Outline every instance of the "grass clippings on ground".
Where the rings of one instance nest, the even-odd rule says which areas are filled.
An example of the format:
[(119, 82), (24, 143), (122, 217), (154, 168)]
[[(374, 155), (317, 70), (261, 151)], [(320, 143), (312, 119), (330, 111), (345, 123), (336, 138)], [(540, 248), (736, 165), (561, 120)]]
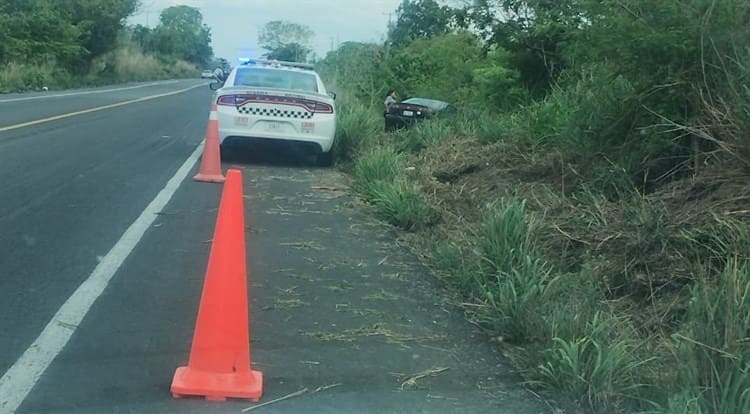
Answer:
[(291, 242), (279, 243), (280, 246), (306, 250), (312, 250), (321, 251), (326, 249), (319, 244), (313, 241), (305, 241), (303, 242)]
[(419, 381), (429, 377), (433, 377), (448, 370), (448, 367), (435, 367), (413, 374), (405, 375), (407, 374), (396, 374), (399, 378), (400, 383), (401, 382), (400, 390), (413, 390), (421, 388), (422, 386)]
[(303, 307), (310, 306), (310, 303), (303, 301), (299, 299), (277, 299), (273, 304), (265, 307), (261, 310), (278, 310), (293, 309)]
[(362, 300), (374, 300), (395, 301), (405, 301), (410, 299), (404, 297), (385, 290), (381, 288), (379, 292), (374, 293), (364, 296)]
[(386, 328), (379, 324), (375, 324), (370, 326), (365, 326), (355, 329), (347, 330), (336, 333), (326, 332), (310, 332), (304, 333), (305, 336), (324, 341), (332, 341), (353, 342), (363, 338), (372, 337), (383, 337), (386, 343), (398, 344), (436, 341), (444, 339), (445, 335), (433, 334), (435, 335), (417, 336), (403, 333), (395, 332)]

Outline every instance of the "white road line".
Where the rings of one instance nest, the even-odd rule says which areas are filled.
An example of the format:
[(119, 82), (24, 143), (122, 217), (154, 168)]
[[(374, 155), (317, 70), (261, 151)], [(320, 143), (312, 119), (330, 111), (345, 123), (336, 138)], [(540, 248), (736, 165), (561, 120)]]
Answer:
[(124, 261), (135, 248), (145, 233), (168, 202), (196, 163), (204, 147), (200, 144), (164, 187), (126, 231), (103, 259), (99, 263), (90, 275), (67, 300), (48, 323), (39, 336), (0, 379), (0, 414), (11, 414), (20, 406), (46, 369), (65, 346), (95, 301), (100, 296)]
[(0, 100), (0, 103), (15, 102), (40, 99), (44, 99), (62, 97), (84, 95), (120, 91), (135, 89), (140, 88), (157, 85), (165, 85), (177, 82), (178, 81), (170, 80), (172, 81), (153, 82), (145, 84), (126, 87), (99, 90), (95, 90), (57, 94), (47, 94), (16, 98), (4, 99)]

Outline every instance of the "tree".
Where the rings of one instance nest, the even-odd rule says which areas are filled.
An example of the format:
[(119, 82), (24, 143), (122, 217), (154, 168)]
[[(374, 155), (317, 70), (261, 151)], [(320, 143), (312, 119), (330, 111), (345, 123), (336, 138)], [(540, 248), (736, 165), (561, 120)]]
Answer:
[(199, 9), (183, 5), (170, 7), (162, 11), (159, 25), (154, 29), (148, 49), (171, 57), (185, 60), (199, 66), (204, 66), (210, 63), (213, 53), (210, 43), (211, 39), (210, 29), (203, 22), (203, 17)]
[(266, 23), (261, 29), (258, 37), (260, 46), (267, 51), (264, 55), (267, 58), (288, 61), (303, 62), (307, 61), (312, 51), (310, 42), (315, 33), (307, 26), (291, 22), (278, 20)]
[(128, 28), (129, 33), (134, 42), (143, 50), (147, 50), (152, 34), (152, 30), (148, 27), (138, 24)]
[(387, 66), (388, 78), (403, 96), (423, 96), (455, 103), (462, 101), (466, 101), (468, 97), (477, 95), (477, 91), (473, 89), (474, 83), (474, 70), (484, 59), (484, 53), (475, 36), (465, 31), (459, 31), (429, 38), (415, 39), (406, 46), (394, 51)]
[(499, 47), (510, 52), (510, 63), (521, 73), (521, 80), (535, 95), (540, 96), (548, 92), (558, 77), (568, 65), (564, 55), (563, 49), (585, 24), (586, 20), (583, 4), (589, 0), (475, 0), (465, 10), (471, 23), (484, 38), (488, 47)]
[(0, 3), (0, 64), (11, 62), (24, 63), (29, 63), (38, 65), (51, 63), (66, 68), (75, 68), (82, 65), (88, 67), (86, 59), (89, 54), (88, 50), (81, 44), (80, 39), (83, 34), (82, 28), (75, 26), (49, 1), (43, 0), (16, 0)]
[(380, 108), (387, 88), (385, 74), (384, 48), (380, 45), (356, 42), (344, 42), (334, 51), (329, 52), (325, 58), (315, 66), (321, 71), (321, 75), (325, 77), (334, 85), (340, 86), (345, 85), (348, 92), (363, 102), (368, 102), (370, 107), (376, 106)]
[(429, 38), (448, 33), (454, 29), (457, 25), (456, 14), (457, 11), (447, 6), (441, 6), (434, 0), (403, 0), (397, 10), (397, 19), (395, 25), (389, 28), (388, 40), (395, 46), (403, 45), (414, 39), (423, 38)]
[(117, 36), (124, 27), (125, 19), (135, 11), (139, 0), (61, 0), (54, 3), (54, 7), (71, 24), (80, 30), (79, 38), (82, 46), (88, 51), (90, 58), (94, 58), (112, 50), (116, 47)]

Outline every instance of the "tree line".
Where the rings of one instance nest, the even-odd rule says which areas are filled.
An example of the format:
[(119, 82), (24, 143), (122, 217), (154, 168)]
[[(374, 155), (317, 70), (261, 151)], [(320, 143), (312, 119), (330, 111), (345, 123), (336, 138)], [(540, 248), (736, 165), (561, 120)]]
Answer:
[(186, 6), (173, 6), (162, 11), (158, 26), (150, 28), (141, 25), (127, 26), (126, 19), (135, 13), (139, 4), (138, 0), (7, 0), (0, 3), (0, 91), (34, 89), (46, 85), (63, 87), (84, 84), (128, 80), (132, 77), (165, 76), (174, 75), (175, 62), (180, 61), (183, 74), (209, 63), (213, 56), (210, 30), (203, 22), (203, 16), (198, 9)]

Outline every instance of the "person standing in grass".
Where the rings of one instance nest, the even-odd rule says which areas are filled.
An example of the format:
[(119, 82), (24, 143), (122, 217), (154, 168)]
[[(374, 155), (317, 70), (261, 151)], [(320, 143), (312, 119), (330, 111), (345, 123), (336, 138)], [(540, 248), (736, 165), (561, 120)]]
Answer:
[(395, 90), (391, 89), (390, 89), (387, 94), (384, 102), (384, 106), (385, 108), (384, 113), (387, 113), (389, 108), (393, 103), (397, 103), (397, 94)]

